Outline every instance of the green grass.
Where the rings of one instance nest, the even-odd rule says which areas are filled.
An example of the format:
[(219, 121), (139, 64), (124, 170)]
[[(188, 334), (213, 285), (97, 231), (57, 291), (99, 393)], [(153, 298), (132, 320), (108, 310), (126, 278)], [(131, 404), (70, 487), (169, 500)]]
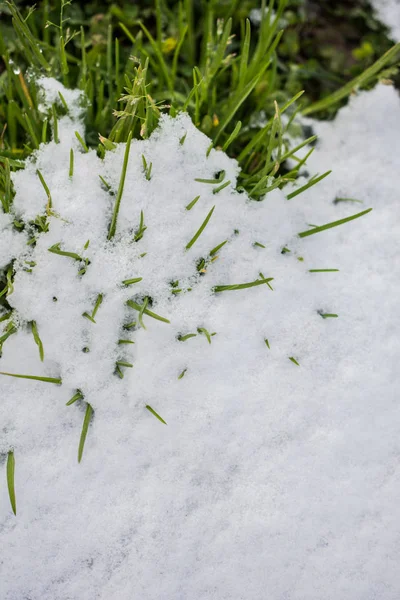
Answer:
[[(311, 94), (302, 95), (300, 85), (307, 83), (308, 78), (298, 80), (296, 89), (283, 59), (288, 56), (295, 61), (294, 49), (305, 19), (299, 0), (277, 0), (266, 5), (265, 0), (240, 2), (205, 0), (195, 5), (191, 2), (142, 1), (131, 4), (78, 3), (64, 0), (44, 1), (28, 12), (21, 2), (6, 2), (2, 5), (4, 14), (0, 27), (3, 37), (0, 43), (3, 71), (0, 75), (0, 118), (8, 124), (1, 137), (0, 158), (0, 199), (7, 213), (10, 207), (9, 171), (19, 166), (19, 159), (26, 157), (43, 141), (58, 139), (58, 118), (69, 110), (62, 94), (46, 116), (38, 111), (38, 94), (33, 78), (26, 79), (26, 70), (29, 65), (36, 73), (55, 77), (68, 87), (77, 87), (83, 90), (88, 100), (85, 140), (77, 133), (83, 152), (94, 146), (101, 156), (113, 147), (114, 142), (127, 142), (129, 138), (147, 138), (154, 129), (163, 110), (174, 116), (179, 110), (188, 110), (196, 125), (212, 139), (212, 147), (220, 147), (239, 160), (242, 171), (240, 185), (256, 200), (276, 187), (282, 187), (296, 176), (299, 169), (285, 174), (285, 163), (299, 148), (290, 151), (287, 146), (287, 137), (300, 99), (305, 104), (304, 113), (327, 111), (334, 108), (357, 87), (377, 80), (398, 59), (399, 45), (392, 47), (381, 35), (379, 45), (387, 52), (373, 64), (376, 50), (357, 66), (367, 66), (351, 81), (337, 84), (333, 94), (327, 96), (330, 86), (323, 89), (317, 102), (310, 102)], [(266, 17), (258, 28), (247, 19), (251, 9), (261, 6)], [(124, 178), (123, 172), (109, 236), (114, 237)], [(290, 114), (289, 125), (283, 127), (280, 117), (287, 110)], [(256, 117), (267, 119), (265, 125), (252, 126)], [(221, 181), (214, 192), (218, 193), (229, 183)], [(146, 178), (151, 177), (151, 165), (145, 165)], [(42, 183), (51, 205), (50, 192), (41, 177)], [(73, 152), (68, 174), (73, 177)], [(336, 8), (331, 18), (338, 18)], [(360, 29), (367, 29), (362, 21)]]

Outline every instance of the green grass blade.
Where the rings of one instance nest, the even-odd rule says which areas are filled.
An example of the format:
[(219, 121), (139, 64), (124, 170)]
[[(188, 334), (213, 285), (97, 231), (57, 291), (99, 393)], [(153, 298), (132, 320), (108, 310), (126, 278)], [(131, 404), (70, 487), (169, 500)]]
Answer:
[(72, 397), (66, 404), (66, 406), (70, 406), (71, 405), (77, 401), (82, 400), (84, 397), (81, 391), (79, 390), (77, 390), (77, 391)]
[(241, 54), (240, 58), (239, 71), (239, 88), (243, 88), (244, 86), (247, 72), (249, 53), (251, 37), (251, 29), (250, 20), (246, 18), (245, 27), (245, 35)]
[(211, 337), (209, 332), (204, 328), (198, 328), (197, 330), (199, 334), (204, 334), (209, 344), (211, 344)]
[(48, 249), (49, 252), (74, 259), (74, 260), (81, 261), (83, 260), (81, 256), (76, 253), (61, 250), (60, 245), (60, 243), (56, 243), (58, 244), (55, 244), (49, 248)]
[(264, 284), (267, 284), (274, 279), (272, 278), (262, 278), (264, 279), (259, 279), (252, 282), (245, 283), (241, 284), (223, 285), (215, 286), (213, 289), (214, 292), (219, 293), (225, 291), (238, 290), (245, 289), (257, 286)]
[(146, 405), (146, 409), (150, 412), (162, 423), (167, 425), (166, 421), (150, 406), (148, 405)]
[(306, 115), (327, 109), (349, 95), (357, 88), (368, 83), (372, 78), (376, 76), (383, 67), (393, 59), (395, 58), (400, 51), (400, 43), (397, 43), (382, 56), (371, 66), (337, 91), (306, 108), (302, 111), (303, 115)]
[(130, 131), (126, 144), (124, 157), (122, 170), (115, 205), (111, 223), (108, 235), (108, 240), (111, 240), (114, 236), (116, 232), (117, 220), (121, 201), (123, 193), (125, 180), (129, 157), (129, 155), (132, 137), (132, 131)]
[[(164, 317), (160, 316), (146, 308), (145, 308), (143, 312), (145, 314), (155, 319), (166, 323), (170, 323), (170, 321)], [(127, 300), (127, 305), (136, 310), (140, 312), (142, 308), (142, 306), (132, 300)]]
[(289, 200), (300, 194), (319, 182), (326, 177), (333, 171), (329, 170), (323, 174), (313, 179), (303, 186), (299, 188), (293, 192), (287, 195), (287, 199)]
[(75, 130), (75, 135), (78, 140), (80, 143), (85, 153), (88, 153), (89, 151), (88, 147), (82, 137), (77, 130), (76, 132)]
[(214, 184), (221, 183), (223, 180), (225, 176), (225, 171), (223, 170), (219, 172), (218, 177), (212, 178), (214, 179), (199, 178), (195, 178), (196, 183), (197, 182), (210, 184)]
[(215, 207), (214, 205), (203, 222), (198, 230), (193, 237), (188, 243), (186, 246), (187, 250), (191, 248), (204, 230), (208, 223), (214, 211)]
[(10, 502), (14, 515), (16, 515), (16, 506), (15, 483), (15, 459), (13, 451), (9, 451), (7, 458), (7, 466), (6, 470), (7, 474), (7, 483)]
[(7, 372), (0, 372), (0, 375), (10, 376), (10, 377), (27, 379), (41, 381), (55, 384), (60, 385), (62, 384), (62, 379), (60, 378), (54, 378), (39, 376), (26, 375), (9, 373)]
[(39, 169), (38, 168), (36, 172), (39, 178), (47, 196), (48, 200), (47, 206), (49, 210), (50, 209), (52, 208), (52, 199), (50, 191)]
[(88, 402), (87, 405), (83, 423), (82, 430), (79, 443), (78, 452), (78, 461), (80, 464), (82, 457), (85, 443), (90, 422), (92, 417), (93, 409), (91, 405)]
[(199, 200), (200, 196), (201, 195), (197, 195), (186, 207), (186, 210), (191, 210), (197, 202)]
[(309, 236), (323, 231), (343, 224), (358, 218), (372, 211), (372, 207), (361, 212), (346, 218), (341, 219), (333, 222), (328, 223), (322, 226), (315, 227), (312, 229), (305, 231), (299, 233), (298, 236), (301, 238), (307, 237)]
[(72, 147), (70, 150), (70, 154), (69, 171), (69, 177), (71, 178), (73, 177), (74, 169), (74, 153)]
[(231, 143), (235, 140), (239, 133), (241, 129), (242, 123), (241, 121), (238, 121), (234, 129), (224, 144), (222, 148), (223, 151), (226, 152)]
[(338, 269), (309, 269), (309, 272), (312, 273), (330, 272), (337, 272), (340, 270)]
[(169, 91), (172, 93), (173, 89), (172, 81), (168, 71), (168, 68), (166, 64), (159, 46), (145, 25), (141, 22), (139, 22), (139, 25), (147, 37), (154, 52), (159, 62), (161, 70)]
[(122, 282), (123, 285), (127, 285), (128, 286), (139, 282), (143, 280), (142, 279), (141, 277), (137, 278), (136, 278), (124, 280)]
[(31, 324), (31, 328), (35, 343), (37, 344), (39, 351), (40, 360), (43, 362), (44, 358), (44, 350), (43, 345), (38, 332), (36, 321), (32, 321)]
[(300, 365), (297, 360), (293, 357), (288, 357), (291, 362), (298, 366), (300, 366)]

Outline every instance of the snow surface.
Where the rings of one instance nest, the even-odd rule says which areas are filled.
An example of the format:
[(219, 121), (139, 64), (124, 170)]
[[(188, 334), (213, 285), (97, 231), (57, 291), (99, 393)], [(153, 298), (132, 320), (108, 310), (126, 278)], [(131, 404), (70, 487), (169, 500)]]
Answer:
[[(54, 217), (27, 259), (25, 242), (11, 240), (7, 219), (0, 221), (1, 239), (8, 235), (7, 250), (1, 245), (2, 263), (19, 254), (19, 268), (11, 301), (23, 323), (36, 319), (46, 356), (43, 364), (27, 327), (5, 341), (0, 370), (64, 378), (62, 386), (2, 377), (0, 381), (2, 434), (0, 451), (15, 450), (17, 518), (11, 512), (6, 485), (0, 486), (1, 596), (5, 600), (209, 600), (373, 600), (397, 600), (400, 595), (398, 568), (400, 553), (400, 480), (399, 393), (400, 325), (397, 308), (400, 289), (398, 176), (400, 165), (400, 100), (394, 88), (380, 85), (353, 98), (333, 122), (310, 122), (320, 140), (306, 167), (311, 174), (333, 168), (331, 176), (290, 201), (277, 189), (259, 204), (234, 191), (238, 165), (218, 150), (205, 157), (209, 142), (184, 115), (174, 120), (166, 117), (150, 140), (133, 142), (114, 244), (105, 242), (114, 199), (100, 184), (99, 174), (116, 190), (125, 149), (123, 144), (100, 161), (94, 152), (82, 153), (73, 131), (82, 127), (65, 116), (59, 126), (61, 143), (42, 146), (26, 169), (15, 174), (15, 209), (20, 218), (29, 219), (44, 211), (47, 199), (36, 173), (39, 167), (52, 193)], [(123, 324), (138, 317), (125, 301), (151, 295), (155, 312), (171, 320), (169, 325), (144, 315), (144, 326), (124, 333), (136, 344), (117, 346)], [(65, 404), (79, 387), (96, 410), (80, 465), (77, 461), (77, 449), (86, 403)], [(310, 223), (321, 225), (369, 207), (375, 210), (359, 220), (300, 240), (296, 235)], [(212, 286), (256, 280), (261, 271), (273, 285), (212, 294)], [(63, 249), (87, 256), (92, 261), (81, 278), (75, 260), (47, 252), (58, 241)], [(227, 238), (228, 242), (202, 276), (196, 275), (196, 261)], [(211, 177), (223, 168), (232, 185), (213, 195), (213, 185), (193, 181)], [(199, 326), (216, 333), (210, 345), (203, 334), (180, 343), (176, 335), (196, 332)], [(184, 248), (215, 204), (208, 226), (188, 252)], [(112, 374), (116, 359), (135, 363), (122, 380)], [(142, 209), (147, 228), (140, 242), (131, 243)], [(91, 311), (99, 293), (105, 294), (94, 324), (81, 315)], [(150, 182), (144, 176), (141, 154), (153, 163)], [(68, 179), (69, 148), (75, 149), (75, 173)], [(187, 292), (172, 296), (170, 282), (177, 279)], [(362, 204), (332, 203), (336, 196), (360, 199)], [(166, 427), (144, 408), (149, 403), (168, 423)], [(143, 276), (143, 281), (125, 288), (121, 280)], [(23, 270), (23, 259), (38, 262), (30, 274)], [(339, 273), (308, 273), (317, 268), (339, 268)], [(184, 208), (197, 194), (201, 197), (189, 212)], [(338, 313), (338, 318), (323, 319), (317, 312)]]
[(388, 26), (391, 32), (392, 38), (395, 41), (400, 41), (400, 0), (371, 0), (371, 3), (376, 13), (378, 18)]

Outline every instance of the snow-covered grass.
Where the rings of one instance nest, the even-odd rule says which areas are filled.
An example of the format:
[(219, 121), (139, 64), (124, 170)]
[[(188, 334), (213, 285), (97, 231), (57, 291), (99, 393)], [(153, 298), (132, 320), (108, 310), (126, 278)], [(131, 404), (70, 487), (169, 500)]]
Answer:
[[(25, 169), (13, 174), (16, 214), (26, 222), (47, 211), (48, 197), (37, 174), (39, 170), (52, 196), (48, 232), (37, 235), (36, 245), (26, 254), (27, 232), (12, 232), (7, 215), (2, 217), (2, 264), (19, 255), (10, 303), (23, 324), (35, 322), (44, 350), (44, 363), (28, 325), (6, 339), (0, 364), (2, 371), (62, 378), (62, 385), (2, 377), (2, 452), (14, 448), (17, 519), (12, 515), (6, 486), (1, 487), (0, 510), (3, 542), (2, 579), (6, 599), (124, 598), (261, 598), (267, 593), (274, 598), (394, 598), (398, 597), (396, 472), (398, 452), (397, 362), (399, 357), (397, 308), (398, 252), (397, 192), (399, 100), (393, 88), (382, 86), (354, 98), (333, 123), (311, 122), (320, 140), (306, 167), (313, 173), (333, 168), (333, 174), (289, 202), (278, 188), (258, 203), (234, 190), (238, 165), (220, 151), (208, 152), (209, 140), (192, 126), (189, 117), (165, 118), (150, 140), (132, 141), (115, 236), (107, 242), (126, 146), (122, 143), (100, 160), (94, 151), (83, 152), (74, 132), (82, 127), (67, 116), (59, 121), (59, 142), (44, 145)], [(300, 239), (296, 233), (361, 212), (371, 205), (375, 211), (358, 221)], [(81, 464), (76, 461), (86, 402), (94, 409)], [(213, 292), (216, 286), (255, 281), (261, 277), (274, 280), (250, 289)], [(219, 186), (195, 180), (215, 178), (222, 169), (230, 184), (214, 195)], [(58, 243), (62, 251), (76, 253), (91, 264), (48, 251)], [(151, 310), (171, 322), (161, 322), (146, 314), (145, 298), (153, 299)], [(208, 223), (191, 247), (186, 248), (215, 205)], [(123, 380), (114, 373), (117, 361), (133, 364), (133, 369), (120, 364)], [(65, 406), (79, 388), (85, 398)], [(348, 196), (363, 203), (332, 202)], [(73, 176), (69, 176), (71, 146), (74, 151)], [(147, 179), (142, 155), (153, 168)], [(101, 293), (102, 299), (93, 322), (90, 318)], [(162, 424), (145, 406), (150, 407), (169, 424)], [(134, 242), (143, 213), (142, 236)], [(139, 282), (123, 286), (123, 280), (141, 278)], [(136, 343), (117, 345), (122, 336)], [(226, 240), (226, 244), (210, 257), (210, 251)], [(197, 196), (201, 196), (189, 211), (185, 207)], [(140, 309), (126, 306), (130, 298)]]
[[(85, 109), (81, 94), (47, 78), (27, 80), (9, 63), (10, 139), (25, 127), (29, 140), (18, 163), (15, 144), (2, 151), (0, 234), (0, 389), (1, 403), (0, 470), (1, 594), (6, 600), (131, 599), (296, 600), (398, 598), (398, 401), (399, 321), (397, 317), (399, 232), (396, 173), (399, 169), (399, 95), (389, 86), (355, 95), (332, 123), (303, 120), (319, 136), (315, 150), (290, 138), (293, 105), (277, 107), (255, 135), (248, 125), (253, 117), (237, 99), (245, 93), (247, 69), (261, 72), (257, 54), (275, 31), (266, 26), (248, 64), (246, 57), (247, 25), (241, 45), (241, 77), (226, 54), (230, 40), (226, 23), (206, 49), (210, 61), (219, 47), (215, 62), (200, 65), (192, 90), (163, 116), (147, 92), (148, 63), (136, 65), (114, 128), (94, 151), (82, 123), (100, 124), (114, 94), (122, 90), (111, 52), (108, 56), (108, 99), (95, 117), (93, 104)], [(217, 114), (210, 139), (179, 108), (188, 107), (195, 121), (210, 110), (207, 82), (213, 85), (229, 68), (243, 87)], [(41, 40), (34, 55), (57, 73), (57, 62)], [(352, 84), (324, 101), (325, 106), (350, 93)], [(83, 61), (79, 81), (94, 93)], [(173, 72), (167, 63), (158, 76), (167, 83)], [(17, 93), (25, 105), (18, 121), (15, 100)], [(387, 57), (373, 66), (373, 78)]]

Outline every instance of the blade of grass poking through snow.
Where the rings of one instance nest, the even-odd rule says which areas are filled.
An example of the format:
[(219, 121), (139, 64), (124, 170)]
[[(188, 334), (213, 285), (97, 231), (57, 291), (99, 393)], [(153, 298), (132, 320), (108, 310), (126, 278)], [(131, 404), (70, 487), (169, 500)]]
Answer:
[(213, 194), (217, 194), (229, 185), (230, 185), (231, 181), (229, 180), (228, 180), (218, 187), (213, 189)]
[(59, 90), (58, 94), (62, 104), (64, 108), (67, 113), (69, 112), (69, 109), (64, 97), (60, 91)]
[(108, 240), (110, 240), (115, 236), (118, 216), (121, 201), (123, 193), (125, 180), (127, 168), (132, 137), (132, 131), (130, 131), (126, 144), (124, 157), (121, 175), (116, 199), (112, 219), (108, 235)]
[(336, 197), (333, 202), (333, 204), (337, 204), (341, 202), (351, 202), (358, 203), (362, 204), (363, 202), (359, 200), (351, 198)]
[(84, 259), (76, 253), (61, 250), (60, 245), (60, 243), (56, 243), (58, 244), (55, 244), (49, 248), (48, 249), (49, 252), (63, 256), (69, 257), (73, 259), (78, 261), (82, 261)]
[(372, 207), (366, 210), (346, 218), (341, 219), (333, 222), (328, 223), (322, 226), (315, 227), (312, 229), (305, 231), (299, 233), (298, 236), (301, 238), (307, 237), (311, 235), (315, 234), (340, 225), (358, 218), (372, 211)]
[(94, 319), (100, 306), (101, 305), (103, 300), (103, 296), (102, 294), (98, 294), (94, 308), (91, 316)]
[(58, 144), (59, 143), (58, 128), (58, 121), (55, 104), (52, 105), (53, 125), (53, 134), (54, 142)]
[(252, 282), (244, 283), (240, 284), (224, 285), (219, 285), (214, 287), (213, 290), (214, 292), (219, 293), (225, 291), (241, 290), (257, 286), (264, 284), (267, 284), (274, 279), (272, 278), (266, 278), (262, 279), (259, 279)]
[(122, 282), (123, 285), (127, 285), (128, 286), (139, 282), (143, 280), (142, 279), (141, 277), (137, 278), (136, 278), (124, 280)]
[(162, 423), (167, 425), (166, 421), (150, 406), (148, 405), (146, 405), (146, 409), (150, 412)]
[(69, 177), (71, 178), (73, 177), (74, 169), (74, 153), (72, 147), (70, 150), (70, 154), (69, 171)]
[(386, 64), (392, 61), (400, 51), (400, 43), (397, 43), (382, 56), (370, 67), (361, 74), (352, 80), (344, 86), (329, 96), (305, 108), (302, 112), (303, 115), (307, 115), (313, 113), (324, 110), (350, 95), (353, 91), (361, 86), (364, 86), (376, 76)]
[(147, 227), (144, 223), (144, 214), (142, 210), (140, 216), (139, 228), (134, 237), (134, 241), (136, 242), (140, 241), (143, 237), (145, 230), (146, 232)]
[(86, 410), (83, 423), (82, 430), (79, 443), (78, 452), (78, 461), (80, 464), (82, 457), (85, 443), (90, 422), (92, 417), (93, 409), (91, 405), (87, 402)]
[(110, 191), (111, 189), (111, 187), (100, 174), (99, 176), (100, 180), (101, 180), (105, 187), (106, 187), (107, 191)]
[(226, 171), (222, 170), (218, 173), (218, 177), (212, 179), (196, 178), (195, 179), (196, 182), (206, 183), (210, 184), (214, 184), (221, 183), (223, 180), (225, 176), (225, 172)]
[(82, 400), (84, 397), (81, 391), (79, 390), (77, 390), (77, 391), (72, 397), (66, 404), (66, 406), (70, 406), (71, 405), (77, 401)]
[(42, 129), (42, 137), (41, 139), (42, 143), (46, 143), (47, 141), (47, 132), (48, 120), (46, 117), (43, 122)]
[(221, 243), (211, 250), (209, 254), (210, 256), (214, 256), (227, 242), (229, 240), (225, 240), (225, 241)]
[(144, 312), (146, 309), (148, 301), (148, 298), (145, 298), (143, 304), (140, 309), (138, 317), (138, 319), (140, 326), (144, 329), (146, 329), (143, 319), (143, 316)]
[(323, 319), (330, 318), (338, 318), (339, 314), (327, 313), (318, 312), (318, 313)]
[(184, 342), (191, 338), (196, 337), (197, 337), (197, 334), (193, 333), (191, 333), (184, 335), (180, 335), (177, 337), (178, 341)]
[(78, 140), (80, 143), (85, 153), (89, 152), (89, 150), (85, 142), (81, 136), (78, 131), (75, 131), (75, 135)]
[(187, 370), (187, 368), (186, 368), (179, 374), (178, 379), (179, 380), (181, 380), (184, 376)]
[(6, 372), (0, 372), (0, 375), (8, 376), (16, 378), (28, 379), (29, 380), (34, 380), (51, 383), (59, 385), (63, 384), (62, 383), (62, 379), (60, 378), (53, 378), (41, 376), (26, 375), (10, 373)]
[(197, 195), (186, 207), (185, 206), (186, 210), (191, 210), (197, 202), (199, 200), (200, 196), (201, 195)]
[(270, 349), (270, 344), (268, 339), (264, 339), (264, 341), (268, 349)]
[(31, 324), (31, 328), (35, 343), (37, 344), (39, 351), (40, 360), (43, 362), (44, 358), (44, 350), (43, 345), (38, 332), (36, 321), (32, 321)]
[(37, 169), (36, 172), (46, 193), (48, 200), (46, 208), (47, 212), (52, 208), (52, 199), (50, 191), (39, 169)]
[(204, 334), (209, 344), (211, 344), (211, 336), (209, 332), (204, 328), (198, 328), (197, 330), (199, 334)]
[(6, 469), (7, 475), (7, 483), (10, 502), (14, 515), (16, 515), (16, 506), (15, 483), (15, 459), (13, 451), (9, 451), (7, 458), (7, 465)]
[(215, 207), (214, 205), (211, 210), (209, 212), (205, 219), (196, 233), (186, 246), (187, 251), (188, 250), (192, 247), (206, 227), (214, 211)]
[(297, 360), (293, 357), (288, 357), (291, 362), (298, 366), (300, 366), (300, 365)]
[(329, 175), (332, 171), (330, 170), (317, 177), (312, 178), (308, 183), (291, 193), (287, 195), (287, 199), (289, 200), (300, 194), (314, 185)]
[[(166, 323), (170, 323), (170, 321), (164, 317), (160, 316), (146, 308), (145, 308), (143, 312), (145, 314), (155, 319)], [(142, 305), (140, 305), (132, 300), (128, 300), (127, 303), (128, 306), (140, 312), (141, 308), (142, 310)]]
[(340, 270), (338, 269), (309, 269), (309, 272), (312, 273), (330, 272), (337, 272)]

